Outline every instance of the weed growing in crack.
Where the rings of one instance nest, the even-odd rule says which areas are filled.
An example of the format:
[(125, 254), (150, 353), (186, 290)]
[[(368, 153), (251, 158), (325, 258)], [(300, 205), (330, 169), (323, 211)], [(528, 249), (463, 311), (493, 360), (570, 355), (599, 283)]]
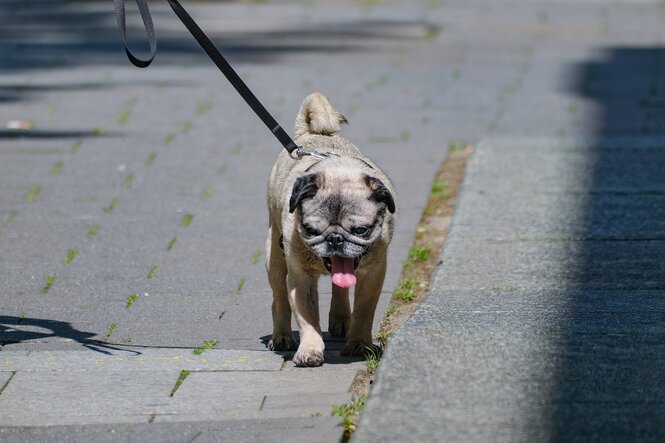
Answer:
[(429, 248), (420, 246), (412, 245), (409, 251), (409, 259), (412, 261), (425, 261), (429, 258), (431, 251)]
[(130, 188), (131, 187), (133, 183), (135, 178), (134, 173), (130, 172), (125, 178), (122, 182), (122, 186), (126, 188)]
[(212, 108), (212, 102), (208, 101), (202, 101), (197, 104), (195, 112), (198, 116), (208, 111)]
[(70, 148), (70, 153), (72, 154), (76, 154), (80, 149), (82, 145), (82, 142), (83, 141), (79, 140)]
[(18, 214), (18, 211), (14, 210), (10, 211), (9, 211), (7, 218), (5, 220), (4, 224), (7, 228), (9, 226), (13, 223), (16, 218)]
[(61, 173), (63, 166), (64, 165), (62, 161), (59, 161), (55, 163), (49, 170), (50, 175), (55, 176), (59, 175)]
[(87, 234), (87, 238), (90, 240), (91, 240), (96, 237), (101, 227), (99, 224), (94, 224), (90, 229)]
[(242, 292), (242, 290), (246, 282), (246, 280), (243, 276), (239, 281), (238, 285), (237, 286), (234, 290), (228, 292), (227, 295), (240, 296)]
[[(379, 345), (381, 349), (385, 349), (386, 346), (389, 339), (391, 335), (391, 333), (385, 330), (380, 330), (382, 331), (377, 332), (374, 337), (379, 344)], [(390, 322), (386, 319), (385, 319), (381, 322), (382, 326)], [(369, 372), (369, 368), (368, 366), (368, 370)]]
[(117, 323), (116, 322), (112, 322), (109, 326), (105, 334), (102, 339), (102, 341), (108, 341), (108, 340), (111, 336), (117, 327)]
[(182, 133), (186, 133), (190, 131), (191, 130), (193, 126), (192, 122), (188, 121), (182, 121), (179, 126), (180, 130)]
[(214, 349), (218, 342), (217, 340), (205, 340), (202, 345), (193, 349), (193, 351), (192, 351), (194, 355), (201, 355), (204, 351)]
[(157, 156), (157, 153), (153, 152), (151, 152), (146, 158), (144, 161), (144, 165), (147, 166), (151, 166)]
[(131, 308), (131, 307), (137, 299), (138, 298), (138, 294), (136, 293), (132, 293), (127, 299), (125, 308), (127, 309)]
[(115, 198), (112, 198), (108, 206), (104, 208), (104, 212), (108, 213), (109, 214), (113, 213), (116, 207), (119, 202), (119, 200)]
[(173, 236), (169, 241), (166, 247), (166, 251), (171, 251), (175, 244), (177, 239), (176, 236)]
[(458, 140), (457, 140), (450, 142), (450, 143), (448, 147), (448, 152), (450, 153), (454, 153), (459, 152), (465, 149), (468, 145), (468, 143)]
[(160, 263), (158, 262), (154, 264), (153, 264), (147, 275), (147, 279), (152, 280), (155, 278), (155, 275), (160, 265)]
[(343, 405), (332, 405), (332, 415), (335, 416), (342, 417), (340, 424), (344, 426), (345, 430), (344, 435), (346, 439), (350, 438), (353, 433), (356, 429), (357, 425), (358, 416), (365, 406), (366, 397), (358, 397), (350, 403)]
[(122, 111), (121, 111), (118, 117), (118, 124), (123, 125), (127, 124), (129, 121), (131, 117), (131, 110), (127, 109)]
[(201, 194), (201, 199), (204, 201), (208, 200), (212, 195), (213, 189), (211, 186), (208, 186), (204, 188)]
[(66, 265), (70, 265), (71, 264), (78, 253), (78, 250), (75, 248), (70, 248), (67, 252), (66, 258), (65, 259), (65, 263)]
[(410, 301), (416, 298), (416, 292), (417, 280), (415, 277), (411, 276), (402, 279), (399, 284), (397, 289), (394, 292), (394, 296), (403, 301)]
[(56, 280), (56, 276), (53, 274), (54, 275), (49, 275), (46, 280), (45, 284), (41, 291), (42, 294), (48, 294), (48, 293), (52, 287)]
[(174, 396), (176, 392), (180, 387), (186, 378), (189, 376), (190, 372), (189, 370), (181, 370), (180, 374), (169, 396), (172, 397)]
[(30, 190), (25, 196), (25, 200), (28, 202), (33, 202), (38, 196), (41, 192), (42, 190), (42, 186), (38, 184), (32, 186)]
[(191, 214), (185, 214), (182, 218), (180, 226), (183, 227), (188, 227), (191, 223), (193, 219), (193, 215)]
[(374, 374), (378, 368), (381, 358), (381, 351), (377, 349), (370, 347), (366, 347), (365, 354), (365, 360), (366, 368), (369, 374)]

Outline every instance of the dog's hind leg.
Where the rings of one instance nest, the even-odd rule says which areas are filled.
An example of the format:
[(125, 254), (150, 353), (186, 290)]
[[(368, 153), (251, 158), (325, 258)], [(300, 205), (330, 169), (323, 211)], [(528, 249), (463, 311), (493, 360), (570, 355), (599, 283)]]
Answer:
[(378, 260), (376, 264), (369, 269), (358, 269), (358, 279), (354, 295), (354, 303), (350, 326), (346, 338), (346, 344), (340, 354), (344, 356), (359, 355), (363, 355), (370, 350), (375, 350), (372, 338), (372, 328), (376, 307), (382, 290), (386, 269), (386, 260)]
[(271, 227), (268, 231), (268, 238), (266, 242), (266, 268), (270, 285), (273, 293), (272, 314), (273, 320), (273, 331), (271, 339), (268, 345), (270, 350), (279, 351), (295, 350), (298, 347), (291, 328), (291, 310), (288, 297), (286, 283), (287, 268), (281, 245), (280, 234)]
[(349, 288), (343, 288), (333, 284), (332, 287), (332, 294), (331, 305), (329, 315), (329, 325), (328, 329), (331, 335), (337, 337), (345, 337), (348, 330), (351, 317), (351, 311), (349, 299)]

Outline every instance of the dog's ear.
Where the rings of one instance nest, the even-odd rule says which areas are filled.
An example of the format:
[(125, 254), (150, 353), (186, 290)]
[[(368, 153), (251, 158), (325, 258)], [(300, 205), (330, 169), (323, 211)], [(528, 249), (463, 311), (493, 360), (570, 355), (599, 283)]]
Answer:
[(289, 203), (289, 213), (293, 213), (303, 200), (311, 198), (315, 196), (319, 188), (321, 179), (318, 173), (315, 173), (300, 177), (295, 181)]
[(365, 177), (365, 182), (372, 192), (370, 200), (381, 203), (385, 204), (390, 213), (395, 213), (396, 207), (394, 199), (392, 195), (382, 181), (377, 178), (367, 175)]

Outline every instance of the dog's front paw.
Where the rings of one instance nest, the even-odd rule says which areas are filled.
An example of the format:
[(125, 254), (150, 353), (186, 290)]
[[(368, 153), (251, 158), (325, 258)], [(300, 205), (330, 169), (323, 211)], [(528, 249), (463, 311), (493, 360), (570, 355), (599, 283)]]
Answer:
[(293, 357), (293, 361), (296, 366), (307, 367), (318, 366), (322, 364), (324, 360), (324, 356), (322, 351), (315, 350), (311, 349), (299, 349)]
[(296, 350), (298, 346), (296, 341), (293, 335), (276, 335), (274, 333), (271, 339), (268, 344), (268, 348), (272, 351), (289, 351)]
[(371, 343), (355, 342), (348, 342), (342, 350), (340, 354), (343, 356), (364, 356), (368, 354), (379, 355), (382, 353), (380, 347), (375, 345)]

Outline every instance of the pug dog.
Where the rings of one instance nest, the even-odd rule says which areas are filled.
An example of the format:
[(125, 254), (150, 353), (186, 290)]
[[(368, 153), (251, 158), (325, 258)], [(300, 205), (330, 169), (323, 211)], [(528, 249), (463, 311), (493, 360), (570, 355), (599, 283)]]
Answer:
[[(274, 329), (268, 347), (275, 351), (297, 350), (292, 359), (297, 366), (318, 366), (324, 362), (324, 343), (321, 332), (317, 286), (320, 275), (331, 275), (332, 297), (329, 315), (329, 332), (334, 336), (345, 337), (344, 356), (363, 355), (368, 347), (372, 347), (372, 323), (386, 273), (387, 252), (393, 233), (396, 208), (396, 193), (388, 177), (350, 141), (338, 134), (346, 118), (335, 109), (323, 94), (316, 92), (304, 98), (295, 122), (295, 142), (300, 148), (326, 154), (322, 156), (307, 155), (296, 159), (285, 151), (281, 152), (271, 172), (268, 189), (269, 227), (266, 245), (266, 268), (273, 295), (272, 312)], [(291, 327), (292, 313), (295, 317), (300, 333), (300, 344), (296, 343)], [(352, 311), (349, 299), (349, 289), (355, 285)]]

